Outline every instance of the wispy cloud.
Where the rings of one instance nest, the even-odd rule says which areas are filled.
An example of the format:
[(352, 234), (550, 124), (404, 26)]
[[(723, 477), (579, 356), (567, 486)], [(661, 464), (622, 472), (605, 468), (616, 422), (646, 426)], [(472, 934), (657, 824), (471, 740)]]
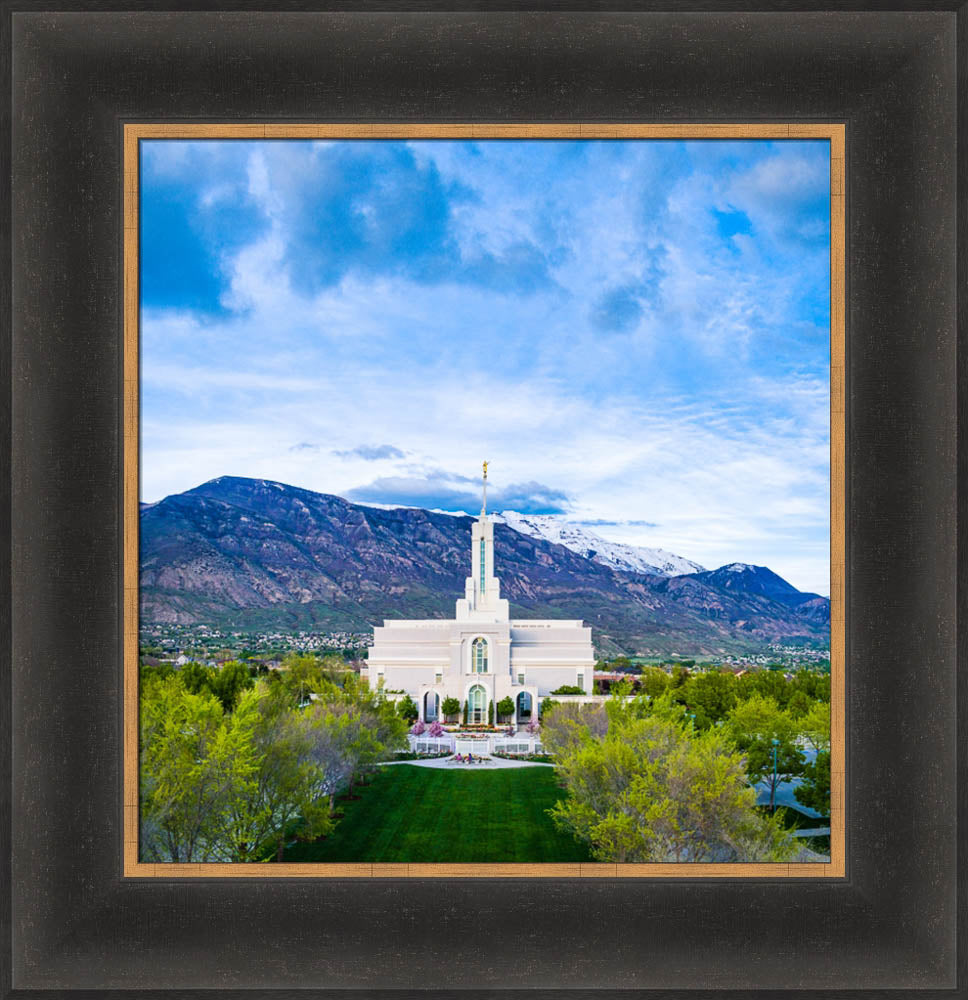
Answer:
[[(349, 489), (343, 494), (349, 499), (364, 502), (413, 506), (477, 513), (482, 506), (482, 492), (468, 487), (475, 481), (467, 477), (444, 473), (424, 477), (412, 476), (383, 477), (367, 484)], [(491, 510), (512, 510), (535, 514), (566, 513), (570, 507), (569, 499), (565, 492), (534, 481), (511, 484), (488, 492), (488, 505)]]
[(375, 446), (359, 445), (352, 449), (340, 450), (332, 450), (335, 456), (343, 458), (358, 458), (368, 461), (375, 461), (385, 459), (404, 458), (405, 454), (402, 450), (391, 445), (385, 444)]
[(143, 488), (148, 501), (222, 474), (258, 476), (367, 500), (473, 511), (480, 505), (479, 462), (492, 460), (489, 506), (538, 512), (565, 511), (619, 541), (662, 546), (711, 566), (738, 560), (769, 565), (803, 588), (825, 591), (828, 529), (829, 272), (826, 146), (820, 143), (650, 142), (165, 143), (144, 147)]
[(660, 526), (657, 523), (643, 520), (613, 520), (596, 518), (594, 519), (574, 519), (574, 523), (584, 526), (593, 527), (607, 526), (608, 527), (640, 527), (655, 528)]

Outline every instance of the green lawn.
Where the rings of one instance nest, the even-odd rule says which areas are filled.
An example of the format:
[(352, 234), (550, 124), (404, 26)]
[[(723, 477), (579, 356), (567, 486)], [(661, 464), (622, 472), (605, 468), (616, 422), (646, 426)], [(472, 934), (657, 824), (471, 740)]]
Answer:
[(285, 862), (492, 862), (571, 862), (591, 860), (586, 847), (556, 829), (546, 811), (562, 796), (551, 767), (541, 767), (484, 771), (434, 769), (402, 764), (380, 768), (370, 784), (359, 790), (360, 799), (340, 802), (344, 815), (331, 835), (313, 843), (296, 843), (285, 852)]

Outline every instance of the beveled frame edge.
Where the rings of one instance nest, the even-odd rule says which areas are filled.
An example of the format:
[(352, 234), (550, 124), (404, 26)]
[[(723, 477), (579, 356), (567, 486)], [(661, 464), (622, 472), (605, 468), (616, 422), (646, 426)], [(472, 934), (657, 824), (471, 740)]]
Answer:
[[(846, 615), (846, 123), (697, 123), (675, 124), (573, 123), (368, 123), (122, 123), (123, 313), (122, 406), (122, 631), (123, 641), (122, 744), (122, 877), (126, 879), (211, 878), (553, 878), (742, 879), (846, 879)], [(828, 863), (642, 864), (594, 863), (563, 864), (237, 863), (147, 863), (139, 861), (138, 732), (139, 540), (140, 461), (139, 146), (141, 139), (202, 139), (241, 139), (560, 138), (583, 139), (633, 138), (652, 139), (827, 139), (830, 144), (830, 482), (831, 852)]]

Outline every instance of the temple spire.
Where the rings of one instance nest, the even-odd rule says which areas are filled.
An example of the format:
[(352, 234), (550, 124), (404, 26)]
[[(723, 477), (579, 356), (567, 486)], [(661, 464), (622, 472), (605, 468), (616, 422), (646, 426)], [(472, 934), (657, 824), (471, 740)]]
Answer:
[(494, 521), (487, 516), (487, 489), (489, 461), (484, 461), (482, 468), (482, 504), (480, 516), (471, 524), (471, 575), (465, 580), (465, 597), (457, 601), (456, 620), (463, 621), (509, 622), (509, 601), (500, 597), (500, 582), (494, 571)]

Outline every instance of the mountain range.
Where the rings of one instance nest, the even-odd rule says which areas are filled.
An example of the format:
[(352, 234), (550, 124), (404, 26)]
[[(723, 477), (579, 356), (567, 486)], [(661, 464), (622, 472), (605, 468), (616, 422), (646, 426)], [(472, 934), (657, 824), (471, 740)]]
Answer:
[[(275, 482), (237, 477), (222, 477), (141, 508), (141, 614), (143, 623), (216, 624), (242, 629), (315, 629), (364, 631), (386, 618), (450, 617), (469, 571), (472, 516), (407, 507), (377, 508)], [(829, 600), (799, 591), (768, 568), (736, 563), (711, 571), (669, 552), (608, 542), (585, 528), (554, 515), (528, 515), (507, 511), (495, 516), (495, 563), (514, 618), (579, 617), (592, 626), (595, 645), (602, 654), (707, 655), (761, 651), (771, 642), (823, 646), (829, 642)]]

